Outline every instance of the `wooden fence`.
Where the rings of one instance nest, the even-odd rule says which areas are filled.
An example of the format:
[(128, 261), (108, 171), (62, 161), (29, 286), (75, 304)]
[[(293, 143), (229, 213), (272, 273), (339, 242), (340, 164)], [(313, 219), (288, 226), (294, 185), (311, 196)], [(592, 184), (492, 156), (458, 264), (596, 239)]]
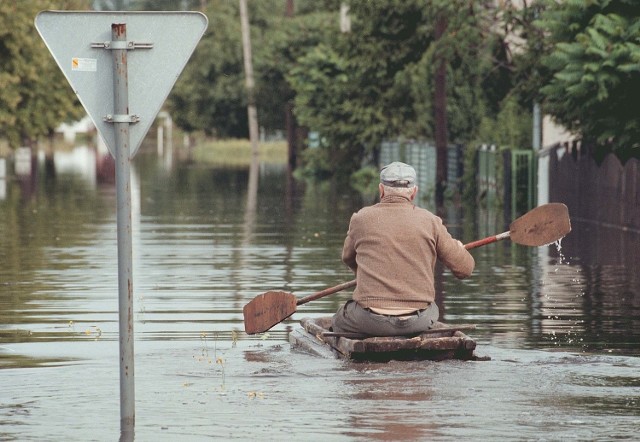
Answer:
[(616, 156), (609, 154), (600, 165), (597, 164), (587, 148), (580, 148), (579, 143), (556, 145), (550, 153), (549, 170), (549, 200), (567, 203), (572, 218), (580, 220), (597, 222), (609, 226), (640, 231), (640, 161), (631, 158), (623, 166)]

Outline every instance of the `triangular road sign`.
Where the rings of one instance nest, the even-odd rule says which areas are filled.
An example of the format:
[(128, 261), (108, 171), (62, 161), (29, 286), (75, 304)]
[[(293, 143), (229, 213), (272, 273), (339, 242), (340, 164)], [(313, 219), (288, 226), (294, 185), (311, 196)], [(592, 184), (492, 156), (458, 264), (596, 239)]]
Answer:
[(114, 113), (113, 51), (106, 48), (111, 41), (111, 24), (126, 24), (127, 41), (132, 46), (127, 51), (128, 87), (129, 114), (139, 117), (139, 121), (129, 126), (129, 142), (131, 158), (135, 154), (168, 95), (206, 29), (208, 21), (204, 14), (197, 12), (89, 12), (67, 11), (42, 11), (36, 16), (35, 23), (38, 31), (114, 157), (116, 150), (114, 125), (104, 119)]

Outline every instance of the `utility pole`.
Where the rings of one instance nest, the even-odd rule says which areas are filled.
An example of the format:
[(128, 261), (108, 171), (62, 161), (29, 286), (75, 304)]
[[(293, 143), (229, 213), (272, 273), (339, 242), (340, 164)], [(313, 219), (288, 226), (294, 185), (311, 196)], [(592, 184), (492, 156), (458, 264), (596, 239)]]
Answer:
[[(446, 78), (446, 59), (441, 48), (437, 50), (436, 59), (436, 66), (434, 90), (434, 109), (435, 131), (436, 157), (436, 207), (439, 208), (443, 206), (444, 202), (444, 191), (446, 186), (447, 172), (447, 133)], [(435, 33), (435, 39), (437, 43), (441, 40), (445, 33), (448, 25), (446, 18), (442, 12), (437, 19)]]
[(239, 0), (242, 36), (245, 76), (245, 81), (248, 99), (248, 115), (249, 131), (252, 155), (254, 157), (258, 157), (258, 123), (256, 106), (255, 102), (254, 83), (250, 35), (250, 31), (247, 8), (247, 4), (246, 0)]
[(542, 146), (542, 121), (540, 104), (536, 101), (533, 105), (533, 125), (532, 142), (532, 146), (534, 151), (539, 151)]
[[(285, 117), (285, 126), (288, 150), (288, 170), (290, 175), (297, 165), (297, 157), (300, 138), (297, 122), (293, 112), (293, 95), (287, 86), (288, 95), (292, 97), (287, 100), (284, 107)], [(293, 18), (295, 14), (294, 0), (285, 0), (285, 17), (289, 18)]]
[(249, 172), (249, 177), (247, 193), (247, 200), (245, 216), (245, 229), (244, 242), (249, 242), (253, 233), (257, 203), (258, 177), (259, 173), (258, 150), (258, 125), (257, 114), (254, 91), (254, 82), (253, 73), (249, 23), (246, 0), (239, 0), (242, 36), (244, 62), (246, 85), (248, 100), (248, 118), (251, 149), (252, 154)]

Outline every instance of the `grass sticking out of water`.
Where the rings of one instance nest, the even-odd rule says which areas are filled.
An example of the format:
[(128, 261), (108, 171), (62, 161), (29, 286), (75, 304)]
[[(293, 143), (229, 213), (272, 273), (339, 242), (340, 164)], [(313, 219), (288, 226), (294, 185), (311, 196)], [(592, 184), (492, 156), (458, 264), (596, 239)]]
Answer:
[[(199, 162), (219, 165), (232, 166), (250, 166), (252, 156), (250, 140), (232, 139), (230, 140), (204, 141), (193, 148), (193, 159)], [(287, 162), (287, 145), (285, 141), (277, 141), (273, 142), (260, 142), (258, 152), (260, 163), (283, 164)]]

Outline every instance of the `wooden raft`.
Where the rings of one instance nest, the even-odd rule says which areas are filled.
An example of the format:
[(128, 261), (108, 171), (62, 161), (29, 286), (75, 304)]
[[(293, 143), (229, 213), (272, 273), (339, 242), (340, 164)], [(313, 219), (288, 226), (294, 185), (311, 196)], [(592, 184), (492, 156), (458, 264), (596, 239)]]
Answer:
[(303, 329), (294, 330), (290, 335), (290, 341), (293, 346), (324, 357), (337, 357), (357, 361), (421, 360), (444, 360), (449, 359), (472, 360), (479, 359), (473, 354), (477, 343), (462, 331), (475, 329), (475, 325), (468, 325), (453, 327), (449, 327), (442, 323), (437, 323), (433, 329), (416, 336), (380, 337), (367, 337), (350, 334), (333, 333), (329, 331), (331, 316), (321, 318), (304, 318), (300, 321)]

